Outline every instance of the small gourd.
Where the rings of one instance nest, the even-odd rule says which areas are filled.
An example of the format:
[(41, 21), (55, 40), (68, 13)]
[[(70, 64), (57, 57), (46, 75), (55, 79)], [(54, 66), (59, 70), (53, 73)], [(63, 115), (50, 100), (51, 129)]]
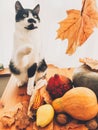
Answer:
[(36, 118), (36, 125), (41, 127), (45, 127), (46, 126), (53, 120), (54, 114), (54, 110), (52, 106), (53, 105), (47, 104), (43, 104), (45, 105), (41, 105), (37, 110), (36, 115), (37, 120)]
[(76, 119), (82, 120), (84, 121), (89, 120), (96, 116), (98, 112), (98, 109), (97, 98), (95, 94), (91, 89), (84, 87), (76, 87), (78, 88), (73, 88), (66, 92), (61, 98), (56, 98), (58, 99), (53, 100), (52, 104), (55, 111), (58, 112), (65, 112), (69, 114), (71, 116)]

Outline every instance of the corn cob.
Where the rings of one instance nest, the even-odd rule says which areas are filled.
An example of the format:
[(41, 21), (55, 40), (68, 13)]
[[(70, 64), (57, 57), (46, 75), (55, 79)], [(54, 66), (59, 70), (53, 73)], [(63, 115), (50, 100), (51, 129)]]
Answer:
[(39, 91), (38, 89), (34, 97), (34, 101), (31, 108), (33, 110), (39, 109), (37, 108), (42, 105), (44, 101), (44, 100), (40, 93), (40, 89)]

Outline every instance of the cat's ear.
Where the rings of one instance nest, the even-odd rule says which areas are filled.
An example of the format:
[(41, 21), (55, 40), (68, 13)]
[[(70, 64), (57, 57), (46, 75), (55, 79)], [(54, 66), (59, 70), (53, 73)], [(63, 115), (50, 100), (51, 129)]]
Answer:
[(16, 1), (15, 6), (16, 13), (20, 10), (24, 9), (23, 8), (20, 2), (18, 1)]
[(33, 11), (35, 14), (39, 14), (40, 9), (40, 5), (39, 4), (37, 5), (36, 6), (33, 10)]

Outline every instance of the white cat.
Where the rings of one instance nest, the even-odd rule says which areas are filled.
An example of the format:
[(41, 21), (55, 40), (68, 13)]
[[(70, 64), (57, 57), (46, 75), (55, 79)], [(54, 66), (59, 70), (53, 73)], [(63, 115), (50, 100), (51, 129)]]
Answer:
[(40, 19), (39, 17), (40, 5), (38, 5), (33, 9), (24, 9), (19, 1), (16, 1), (15, 6), (16, 13), (15, 20), (16, 20), (15, 27), (13, 51), (12, 57), (9, 66), (9, 68), (12, 74), (16, 77), (17, 81), (17, 86), (22, 86), (26, 83), (28, 82), (27, 87), (27, 94), (31, 95), (33, 90), (33, 88), (36, 84), (37, 81), (43, 77), (46, 73), (47, 65), (44, 59), (44, 58), (41, 57), (40, 46), (41, 48), (40, 33)]

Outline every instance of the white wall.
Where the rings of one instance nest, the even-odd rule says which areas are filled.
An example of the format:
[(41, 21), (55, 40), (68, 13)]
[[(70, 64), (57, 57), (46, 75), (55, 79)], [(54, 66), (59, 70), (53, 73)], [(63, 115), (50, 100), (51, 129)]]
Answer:
[[(58, 22), (66, 18), (66, 10), (72, 9), (81, 9), (81, 6), (82, 0), (38, 0), (27, 0), (29, 1), (24, 0), (20, 0), (23, 6), (27, 8), (32, 8), (38, 3), (40, 3), (41, 9), (40, 15), (41, 17), (42, 31), (41, 42), (43, 42), (43, 49), (45, 57), (48, 63), (51, 63), (56, 65), (60, 67), (65, 67), (78, 66), (79, 64), (79, 58), (87, 57), (91, 57), (95, 59), (98, 59), (98, 29), (96, 29), (89, 39), (86, 41), (84, 45), (77, 49), (76, 53), (71, 56), (69, 56), (66, 54), (65, 53), (67, 45), (67, 40), (63, 41), (59, 40), (61, 39), (56, 40), (56, 31), (58, 28), (59, 27)], [(16, 0), (0, 0), (0, 62), (7, 66), (12, 53), (13, 40), (14, 24), (14, 18), (15, 12), (14, 5)], [(98, 0), (96, 0), (97, 2), (97, 6), (98, 4)]]

